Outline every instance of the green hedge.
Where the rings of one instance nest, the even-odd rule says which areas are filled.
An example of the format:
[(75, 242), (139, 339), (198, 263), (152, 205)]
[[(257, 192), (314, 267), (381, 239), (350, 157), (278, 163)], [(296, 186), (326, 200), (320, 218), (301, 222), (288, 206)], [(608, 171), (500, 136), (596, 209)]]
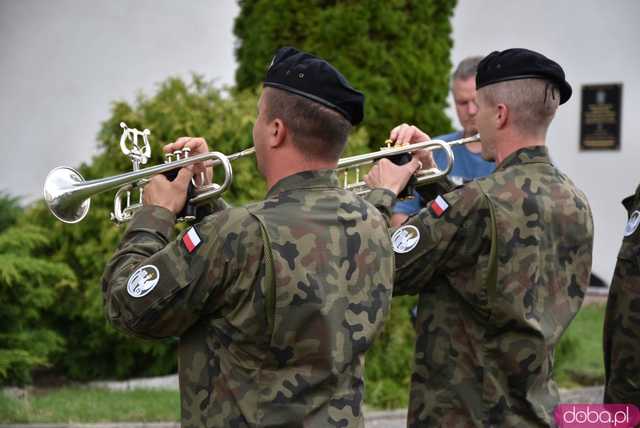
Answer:
[(372, 138), (370, 147), (377, 150), (387, 137), (392, 127), (403, 122), (418, 124), (426, 131), (435, 135), (447, 132), (452, 127), (445, 111), (450, 69), (450, 51), (452, 46), (450, 18), (456, 4), (456, 0), (362, 0), (358, 1), (304, 0), (239, 0), (240, 14), (235, 22), (234, 31), (239, 40), (236, 52), (238, 63), (236, 81), (238, 88), (251, 88), (259, 84), (264, 76), (265, 68), (278, 47), (290, 45), (326, 58), (340, 70), (354, 86), (366, 93), (365, 124)]
[(46, 314), (66, 290), (73, 288), (76, 284), (75, 274), (66, 264), (42, 257), (49, 246), (50, 240), (46, 229), (31, 224), (23, 219), (18, 199), (5, 195), (0, 196), (0, 382), (9, 380), (16, 385), (31, 381), (31, 372), (34, 368), (48, 365), (52, 355), (63, 350), (65, 345), (64, 337), (46, 319)]

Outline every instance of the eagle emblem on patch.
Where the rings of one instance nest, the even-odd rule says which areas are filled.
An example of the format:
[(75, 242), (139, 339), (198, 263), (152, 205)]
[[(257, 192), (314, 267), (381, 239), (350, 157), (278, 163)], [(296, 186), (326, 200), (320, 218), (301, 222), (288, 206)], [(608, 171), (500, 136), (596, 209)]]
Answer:
[(637, 230), (638, 226), (640, 223), (640, 211), (636, 210), (631, 215), (625, 227), (624, 234), (625, 238), (631, 235)]
[(420, 238), (420, 233), (417, 227), (410, 225), (406, 225), (401, 227), (394, 232), (391, 238), (394, 252), (402, 254), (402, 253), (406, 253), (414, 249), (418, 243)]
[(137, 269), (130, 277), (127, 284), (127, 291), (129, 295), (135, 298), (143, 297), (153, 290), (159, 281), (159, 270), (154, 265), (146, 265)]

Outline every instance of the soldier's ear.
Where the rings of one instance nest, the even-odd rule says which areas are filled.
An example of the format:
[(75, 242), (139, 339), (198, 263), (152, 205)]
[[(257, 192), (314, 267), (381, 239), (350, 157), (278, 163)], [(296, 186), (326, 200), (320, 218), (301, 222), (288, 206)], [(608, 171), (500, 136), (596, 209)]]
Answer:
[(284, 142), (286, 138), (287, 134), (287, 129), (282, 120), (276, 117), (271, 124), (269, 144), (270, 147), (275, 148), (280, 147)]
[(507, 105), (500, 103), (495, 108), (495, 123), (496, 129), (503, 129), (507, 125), (509, 118), (509, 109)]

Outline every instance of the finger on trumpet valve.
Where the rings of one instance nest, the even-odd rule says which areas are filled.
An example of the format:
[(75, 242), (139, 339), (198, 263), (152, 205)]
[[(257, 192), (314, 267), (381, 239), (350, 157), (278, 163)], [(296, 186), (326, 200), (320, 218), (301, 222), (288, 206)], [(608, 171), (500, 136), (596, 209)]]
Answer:
[(173, 160), (172, 158), (173, 154), (171, 153), (167, 153), (165, 154), (165, 158), (164, 162), (167, 163), (173, 162), (171, 161)]
[(181, 150), (175, 150), (173, 153), (173, 154), (176, 158), (176, 162), (177, 161), (181, 159)]
[(182, 150), (183, 154), (184, 159), (185, 158), (189, 157), (190, 152), (191, 150), (190, 148), (185, 146)]

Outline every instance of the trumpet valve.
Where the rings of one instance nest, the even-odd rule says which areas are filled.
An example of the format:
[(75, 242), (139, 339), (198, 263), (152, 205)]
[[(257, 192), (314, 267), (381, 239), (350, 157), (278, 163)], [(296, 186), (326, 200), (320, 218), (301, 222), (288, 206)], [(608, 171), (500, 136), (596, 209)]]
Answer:
[[(205, 172), (200, 172), (200, 181), (201, 185), (204, 185), (206, 182), (206, 176)], [(195, 182), (194, 185), (195, 186), (196, 186)]]

